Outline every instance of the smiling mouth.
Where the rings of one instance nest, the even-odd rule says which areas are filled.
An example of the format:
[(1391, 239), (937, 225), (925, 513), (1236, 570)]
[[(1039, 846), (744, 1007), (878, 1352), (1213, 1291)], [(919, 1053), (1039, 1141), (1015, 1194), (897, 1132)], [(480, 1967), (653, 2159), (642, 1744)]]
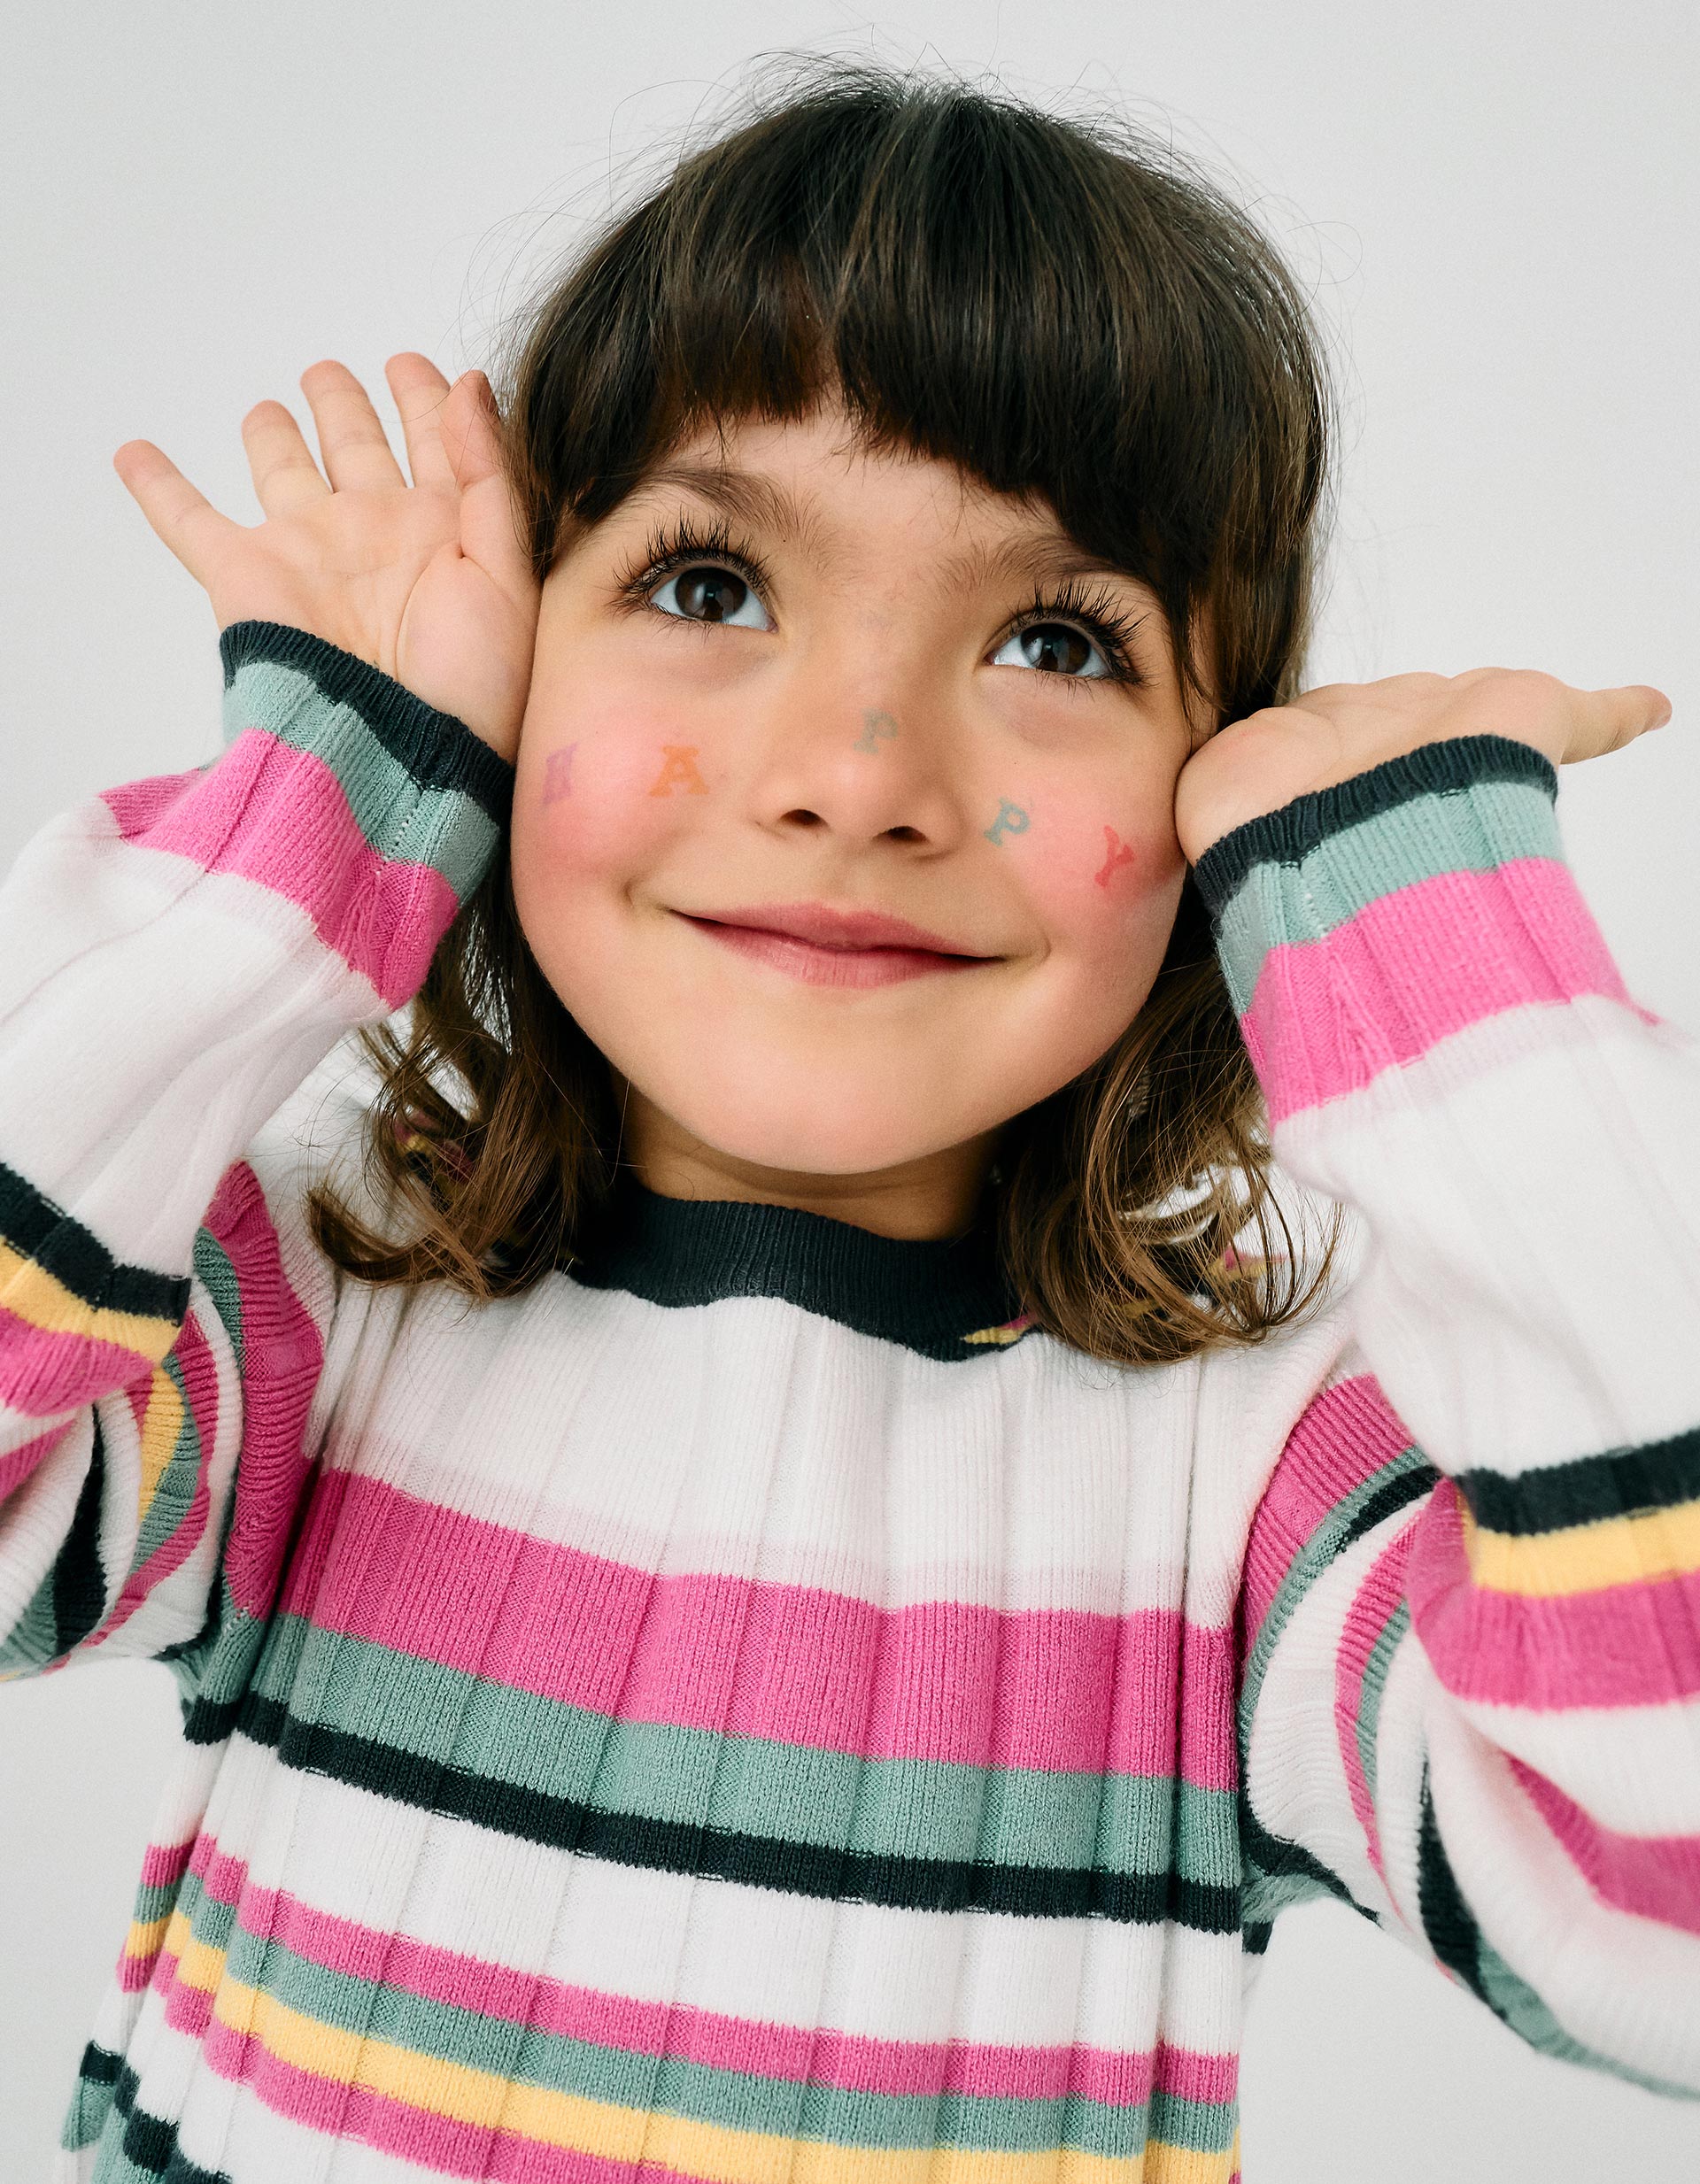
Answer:
[[(869, 944), (842, 939), (818, 939), (770, 927), (676, 913), (698, 930), (722, 945), (809, 984), (852, 988), (887, 985), (919, 976), (963, 971), (999, 959), (885, 940)], [(888, 930), (916, 930), (868, 914), (868, 923)]]

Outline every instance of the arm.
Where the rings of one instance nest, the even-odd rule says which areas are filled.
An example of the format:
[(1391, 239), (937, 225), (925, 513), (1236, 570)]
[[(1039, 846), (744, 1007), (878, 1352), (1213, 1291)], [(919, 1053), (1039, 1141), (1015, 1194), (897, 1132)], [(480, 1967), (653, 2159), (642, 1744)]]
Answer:
[(1700, 1111), (1700, 1066), (1692, 1043), (1631, 1001), (1561, 857), (1550, 762), (1529, 744), (1482, 734), (1415, 748), (1223, 834), (1197, 867), (1248, 1046), (1266, 1092), (1278, 1157), (1299, 1178), (1356, 1208), (1368, 1244), (1349, 1306), (1356, 1342), (1296, 1425), (1255, 1518), (1245, 1573), (1241, 1737), (1254, 1918), (1299, 1894), (1332, 1891), (1414, 1940), (1535, 2046), (1671, 2091), (1700, 2090), (1700, 1211), (1691, 1147)]
[(217, 1605), (221, 1624), (265, 1616), (310, 1453), (305, 1433), (336, 1299), (334, 1271), (308, 1237), (301, 1202), (315, 1166), (291, 1104), (262, 1129), (348, 1030), (386, 1015), (416, 992), (440, 934), (494, 852), (512, 771), (486, 745), (364, 662), (305, 631), (250, 621), (224, 631), (226, 753), (209, 768), (117, 788), (48, 826), (26, 849), (0, 898), (0, 1671), (13, 1677), (97, 1650), (155, 1655), (189, 1648)]

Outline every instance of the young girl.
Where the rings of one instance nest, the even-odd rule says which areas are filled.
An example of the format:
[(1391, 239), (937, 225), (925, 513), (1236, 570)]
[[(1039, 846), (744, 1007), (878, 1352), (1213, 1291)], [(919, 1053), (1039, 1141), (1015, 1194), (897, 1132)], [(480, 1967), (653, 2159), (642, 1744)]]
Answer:
[(585, 252), (530, 318), (505, 390), (392, 358), (411, 485), (360, 384), (332, 361), (305, 374), (324, 470), (275, 402), (243, 427), (264, 522), (236, 526), (143, 440), (114, 459), (150, 524), (208, 592), (220, 629), (228, 748), (213, 764), (111, 791), (35, 837), (0, 901), (5, 1667), (13, 1673), (119, 1654), (166, 1661), (182, 1687), (186, 1749), (66, 2128), (66, 2175), (191, 2184), (434, 2178), (1206, 2182), (1236, 2175), (1235, 2064), (1247, 1985), (1281, 1907), (1326, 1892), (1424, 1949), (1535, 2047), (1673, 2094), (1700, 2090), (1700, 1381), (1693, 1046), (1629, 999), (1562, 860), (1554, 771), (1667, 718), (1663, 696), (1496, 668), (1302, 691), (1332, 413), (1304, 301), (1267, 242), (1204, 181), (1116, 136), (959, 87), (828, 66), (702, 150)]

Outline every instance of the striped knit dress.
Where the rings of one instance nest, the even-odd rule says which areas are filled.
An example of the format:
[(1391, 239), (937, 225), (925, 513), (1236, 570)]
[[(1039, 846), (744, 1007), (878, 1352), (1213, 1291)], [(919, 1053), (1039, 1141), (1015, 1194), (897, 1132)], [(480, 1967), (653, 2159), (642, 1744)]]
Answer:
[(1198, 868), (1287, 1174), (1351, 1208), (1357, 1262), (1318, 1315), (1258, 1346), (1133, 1370), (1086, 1359), (1023, 1321), (982, 1227), (951, 1241), (898, 1241), (791, 1208), (662, 1200), (626, 1179), (589, 1254), (506, 1302), (367, 1288), (333, 1269), (305, 1227), (305, 1192), (356, 1147), (363, 1091), (348, 1035), (403, 1005), (499, 837), (512, 773), (462, 726), (316, 637), (253, 621), (224, 632), (227, 748), (207, 767), (111, 791), (40, 832), (0, 895), (0, 1664), (13, 1676), (112, 1654), (160, 1659), (181, 1687), (184, 1749), (66, 2124), (64, 2175), (108, 2184), (398, 2184), (430, 2176), (593, 2184), (630, 2177), (795, 2184), (1230, 2184), (1244, 1994), (1282, 1906), (1326, 1893), (1405, 1938), (1538, 2048), (1676, 2095), (1700, 2092), (1700, 1075), (1694, 1046), (1629, 999), (1562, 860), (1549, 762), (1496, 736), (1430, 746), (1229, 834)]

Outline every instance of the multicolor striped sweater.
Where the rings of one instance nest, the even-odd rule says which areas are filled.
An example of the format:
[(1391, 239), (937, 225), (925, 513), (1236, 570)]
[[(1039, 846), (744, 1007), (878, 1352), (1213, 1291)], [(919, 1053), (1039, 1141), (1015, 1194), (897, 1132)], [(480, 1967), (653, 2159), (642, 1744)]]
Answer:
[(350, 1035), (405, 1004), (505, 824), (511, 772), (462, 726), (316, 637), (251, 621), (223, 633), (228, 748), (208, 767), (112, 791), (40, 832), (0, 895), (0, 1624), (9, 1674), (119, 1654), (166, 1661), (182, 1688), (184, 1750), (66, 2127), (65, 2175), (111, 2184), (391, 2184), (428, 2176), (599, 2184), (630, 2175), (757, 2184), (1225, 2184), (1237, 2173), (1236, 2061), (1246, 1988), (1281, 1907), (1326, 1893), (1410, 1941), (1538, 2048), (1673, 2094), (1700, 2092), (1700, 1079), (1694, 1046), (1630, 1000), (1562, 859), (1547, 760), (1496, 736), (1429, 746), (1235, 830), (1197, 869), (1287, 1175), (1349, 1208), (1362, 1253), (1318, 1315), (1260, 1345), (1136, 1370), (1087, 1361), (1021, 1319), (985, 1235), (900, 1242), (791, 1208), (666, 1200), (626, 1180), (600, 1249), (503, 1303), (349, 1281), (311, 1241), (304, 1193), (358, 1143), (362, 1098)]

